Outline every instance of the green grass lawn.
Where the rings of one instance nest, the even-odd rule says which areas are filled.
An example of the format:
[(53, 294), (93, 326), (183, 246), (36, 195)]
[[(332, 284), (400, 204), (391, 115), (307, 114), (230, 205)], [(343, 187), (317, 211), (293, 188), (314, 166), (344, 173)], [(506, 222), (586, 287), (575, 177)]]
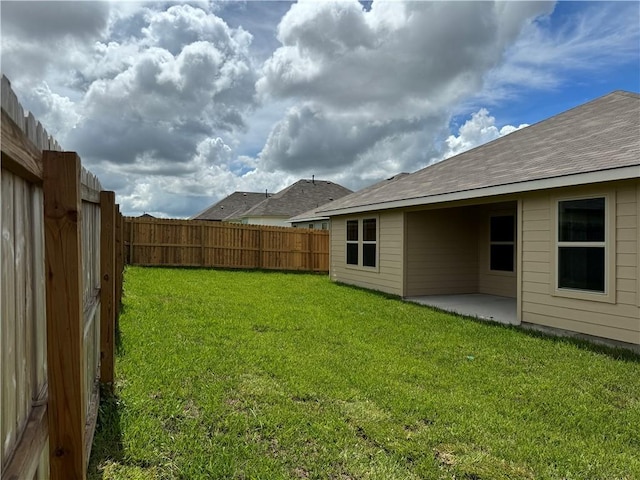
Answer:
[(326, 276), (276, 273), (202, 270), (127, 268), (114, 397), (103, 399), (90, 465), (90, 479), (419, 479), (640, 479), (640, 358), (565, 340), (545, 338), (514, 329), (460, 318), (379, 294), (331, 283)]

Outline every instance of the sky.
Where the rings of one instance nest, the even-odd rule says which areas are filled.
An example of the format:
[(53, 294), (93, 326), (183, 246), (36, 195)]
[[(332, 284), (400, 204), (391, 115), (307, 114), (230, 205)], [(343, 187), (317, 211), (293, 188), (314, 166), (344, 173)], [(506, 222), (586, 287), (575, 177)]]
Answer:
[(326, 1), (56, 2), (0, 1), (1, 72), (8, 77), (23, 106), (37, 117), (65, 150), (78, 152), (85, 166), (97, 175), (105, 189), (114, 191), (124, 214), (187, 218), (235, 191), (275, 192), (302, 178), (329, 179), (355, 191), (401, 172), (412, 172), (618, 89), (640, 92), (640, 2), (528, 2)]

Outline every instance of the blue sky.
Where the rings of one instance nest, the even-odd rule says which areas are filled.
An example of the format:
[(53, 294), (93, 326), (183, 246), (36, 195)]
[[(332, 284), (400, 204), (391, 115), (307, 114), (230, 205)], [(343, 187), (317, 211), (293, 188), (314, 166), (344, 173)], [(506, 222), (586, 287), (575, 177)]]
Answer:
[(354, 0), (290, 2), (118, 2), (7, 2), (0, 2), (2, 49), (1, 68), (26, 108), (32, 111), (67, 150), (76, 150), (107, 189), (115, 190), (124, 213), (187, 217), (234, 191), (277, 191), (299, 179), (312, 177), (332, 180), (355, 190), (403, 171), (410, 172), (615, 90), (640, 91), (640, 2), (368, 2), (364, 5)]
[[(564, 71), (558, 69), (562, 80), (556, 88), (544, 89), (537, 94), (533, 91), (519, 95), (515, 101), (497, 105), (491, 109), (492, 113), (506, 122), (534, 123), (608, 93), (615, 90), (640, 91), (640, 40), (635, 40), (635, 46), (632, 40), (628, 45), (631, 54), (620, 61), (613, 60), (611, 64), (596, 64), (593, 69), (568, 69)], [(585, 15), (588, 19), (592, 12), (596, 14), (605, 10), (625, 10), (640, 26), (640, 3), (630, 1), (626, 5), (621, 2), (579, 2), (563, 1), (556, 4), (553, 13), (547, 20), (552, 33), (574, 28), (578, 16)], [(607, 53), (605, 48), (598, 56)], [(615, 51), (611, 54), (615, 59)], [(601, 32), (598, 28), (594, 33)], [(615, 28), (615, 23), (609, 26)], [(587, 55), (585, 61), (589, 61)]]

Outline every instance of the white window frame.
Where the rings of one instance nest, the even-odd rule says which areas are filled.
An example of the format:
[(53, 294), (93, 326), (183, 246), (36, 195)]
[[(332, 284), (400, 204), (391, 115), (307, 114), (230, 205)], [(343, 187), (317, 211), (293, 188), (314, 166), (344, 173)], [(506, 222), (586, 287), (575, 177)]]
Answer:
[[(361, 242), (360, 249), (362, 252), (361, 259), (362, 257), (362, 262), (360, 262), (363, 268), (370, 268), (374, 269), (378, 267), (378, 240), (379, 236), (378, 225), (378, 219), (373, 217), (366, 217), (359, 220), (359, 226), (361, 230)], [(374, 259), (375, 265), (371, 266), (364, 266), (364, 245), (375, 245), (375, 257)], [(364, 222), (370, 220), (375, 220), (375, 240), (364, 240)]]
[[(596, 192), (586, 195), (581, 195), (557, 197), (552, 199), (553, 214), (552, 219), (552, 254), (553, 262), (551, 266), (551, 292), (554, 296), (610, 303), (616, 303), (615, 266), (616, 240), (615, 235), (616, 231), (615, 218), (615, 194), (608, 192)], [(604, 249), (604, 292), (573, 289), (558, 286), (559, 276), (559, 251), (560, 247), (591, 247)], [(596, 199), (597, 198), (604, 198), (605, 203), (604, 212), (605, 216), (604, 225), (604, 241), (594, 242), (559, 242), (559, 212), (560, 202), (568, 201)]]
[[(380, 221), (378, 215), (367, 215), (354, 218), (350, 218), (345, 221), (345, 246), (349, 244), (358, 244), (358, 264), (351, 264), (347, 263), (347, 252), (345, 247), (345, 262), (346, 268), (375, 272), (379, 272), (380, 254)], [(376, 241), (364, 241), (364, 220), (375, 220), (376, 224)], [(376, 245), (375, 258), (375, 266), (364, 266), (363, 263), (364, 258), (363, 245)], [(357, 221), (358, 229), (358, 241), (353, 241), (347, 240), (347, 221)]]
[[(347, 219), (345, 223), (345, 262), (346, 266), (351, 268), (358, 267), (361, 261), (361, 256), (359, 244), (360, 243), (361, 235), (360, 221), (357, 219)], [(358, 246), (357, 251), (357, 263), (353, 264), (348, 262), (348, 246), (354, 244)], [(349, 240), (348, 234), (349, 230), (348, 228), (349, 222), (356, 222), (358, 229), (357, 227), (358, 236), (356, 240)]]

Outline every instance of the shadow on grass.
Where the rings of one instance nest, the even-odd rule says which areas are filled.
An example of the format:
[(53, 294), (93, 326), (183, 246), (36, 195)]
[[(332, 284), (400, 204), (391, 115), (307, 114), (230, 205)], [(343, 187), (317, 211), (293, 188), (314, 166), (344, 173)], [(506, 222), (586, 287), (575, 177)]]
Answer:
[(117, 396), (104, 389), (101, 392), (101, 400), (97, 422), (96, 431), (90, 457), (88, 473), (88, 480), (95, 480), (102, 479), (105, 467), (111, 463), (121, 463), (124, 457), (122, 441), (121, 420), (121, 404)]
[(616, 360), (640, 363), (640, 351), (636, 351), (623, 346), (616, 346), (615, 344), (601, 343), (599, 342), (608, 342), (607, 340), (603, 340), (596, 337), (583, 336), (572, 332), (560, 332), (556, 334), (535, 329), (535, 327), (519, 326), (511, 327), (525, 334), (535, 338), (540, 338), (559, 343), (569, 344), (583, 350), (611, 357)]
[(622, 345), (618, 346), (615, 342), (600, 338), (562, 330), (555, 331), (538, 329), (535, 325), (509, 325), (494, 321), (466, 315), (459, 314), (428, 305), (414, 304), (420, 308), (425, 308), (449, 315), (492, 327), (509, 330), (513, 330), (530, 337), (542, 339), (552, 342), (572, 345), (580, 349), (610, 357), (616, 360), (640, 363), (640, 351), (631, 350), (636, 347), (627, 347)]
[(270, 274), (282, 274), (305, 275), (309, 275), (328, 276), (330, 272), (326, 271), (307, 270), (301, 269), (297, 270), (260, 268), (234, 267), (207, 266), (193, 265), (178, 266), (166, 265), (134, 265), (134, 267), (138, 268), (181, 271), (188, 271), (199, 270), (208, 271), (231, 272), (253, 274), (257, 273)]
[[(124, 355), (124, 346), (122, 342), (122, 336), (121, 329), (119, 323), (119, 322), (116, 323), (115, 334), (115, 352), (116, 356), (120, 356)], [(124, 310), (124, 307), (122, 307), (121, 311), (121, 315)]]
[[(631, 344), (626, 345), (622, 342), (617, 342), (563, 330), (545, 330), (532, 325), (509, 325), (494, 321), (456, 313), (433, 306), (410, 302), (418, 308), (425, 308), (455, 317), (461, 318), (492, 327), (518, 331), (523, 334), (535, 338), (545, 339), (552, 342), (570, 344), (580, 349), (607, 356), (617, 360), (640, 363), (640, 349)], [(364, 292), (389, 300), (406, 301), (400, 296), (343, 283), (335, 282), (341, 287)]]
[(123, 300), (120, 306), (118, 314), (116, 318), (114, 335), (115, 337), (115, 352), (116, 356), (123, 356), (125, 353), (125, 349), (124, 345), (122, 341), (122, 333), (120, 323), (121, 319), (126, 313), (128, 309), (127, 303)]
[[(389, 300), (393, 300), (404, 301), (402, 297), (398, 295), (370, 289), (337, 281), (333, 283), (339, 287), (361, 292), (382, 298)], [(446, 313), (451, 314), (451, 312), (443, 312)]]

